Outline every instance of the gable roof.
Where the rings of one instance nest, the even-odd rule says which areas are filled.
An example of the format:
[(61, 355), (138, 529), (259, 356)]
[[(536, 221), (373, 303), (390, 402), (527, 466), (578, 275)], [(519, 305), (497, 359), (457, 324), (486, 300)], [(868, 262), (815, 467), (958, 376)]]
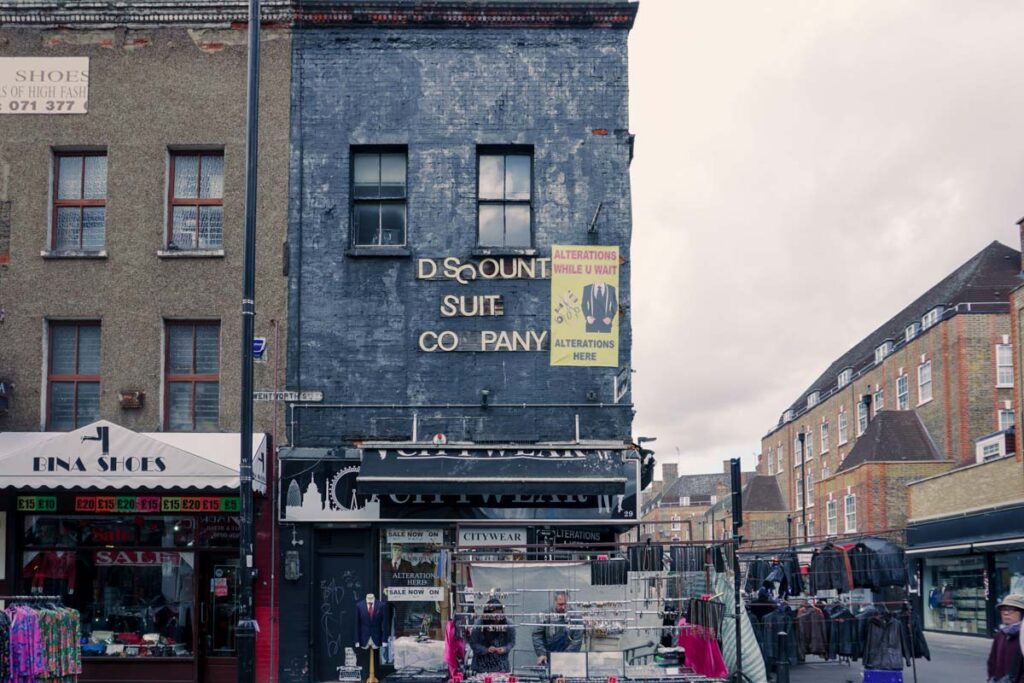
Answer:
[[(799, 414), (806, 406), (806, 397), (816, 391), (822, 395), (836, 387), (839, 373), (849, 367), (856, 371), (868, 364), (874, 364), (874, 350), (889, 338), (899, 346), (903, 340), (906, 327), (913, 322), (919, 322), (923, 315), (938, 305), (953, 307), (958, 304), (973, 303), (1006, 302), (1010, 291), (1021, 284), (1021, 252), (995, 240), (876, 329), (834, 361), (787, 409)], [(784, 423), (781, 418), (771, 431)]]
[(750, 477), (743, 493), (743, 511), (786, 511), (786, 507), (776, 477), (771, 475), (755, 475)]
[(665, 503), (670, 504), (679, 498), (688, 497), (708, 496), (715, 495), (718, 484), (730, 488), (730, 475), (723, 473), (706, 474), (681, 475), (668, 486), (663, 492), (661, 498)]
[(847, 471), (865, 462), (922, 461), (940, 461), (944, 459), (932, 440), (920, 419), (914, 411), (882, 410), (870, 421), (866, 430), (837, 469), (837, 473)]

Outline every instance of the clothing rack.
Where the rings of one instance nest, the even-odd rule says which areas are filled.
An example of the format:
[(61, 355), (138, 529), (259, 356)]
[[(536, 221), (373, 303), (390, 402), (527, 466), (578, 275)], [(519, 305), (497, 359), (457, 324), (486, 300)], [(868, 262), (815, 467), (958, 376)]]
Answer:
[(37, 595), (14, 595), (8, 596), (0, 595), (0, 600), (14, 602), (19, 602), (23, 603), (32, 602), (46, 602), (55, 603), (62, 606), (62, 596), (58, 595)]

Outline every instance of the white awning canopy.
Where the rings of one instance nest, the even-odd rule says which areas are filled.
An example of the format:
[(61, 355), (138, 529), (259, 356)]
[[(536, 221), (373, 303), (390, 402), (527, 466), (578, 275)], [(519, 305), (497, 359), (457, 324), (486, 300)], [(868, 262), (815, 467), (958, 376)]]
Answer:
[[(101, 420), (71, 432), (0, 432), (0, 488), (55, 489), (100, 488), (119, 489), (238, 489), (239, 483), (240, 433), (139, 433), (105, 420)], [(265, 434), (253, 434), (253, 491), (266, 493), (267, 438)], [(107, 428), (107, 448), (105, 453), (101, 428)]]

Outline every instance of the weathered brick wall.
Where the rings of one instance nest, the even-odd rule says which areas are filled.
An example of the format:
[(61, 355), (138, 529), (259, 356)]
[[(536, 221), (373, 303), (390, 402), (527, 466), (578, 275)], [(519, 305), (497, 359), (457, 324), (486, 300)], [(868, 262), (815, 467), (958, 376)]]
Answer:
[[(596, 244), (618, 245), (626, 262), (620, 272), (621, 335), (620, 366), (629, 365), (631, 343), (629, 266), (631, 222), (628, 166), (631, 152), (627, 115), (626, 32), (614, 30), (403, 30), (339, 28), (297, 32), (294, 40), (291, 178), (295, 197), (290, 223), (292, 253), (288, 383), (291, 388), (323, 390), (326, 404), (385, 404), (393, 407), (302, 409), (296, 415), (301, 443), (329, 445), (358, 438), (409, 438), (415, 410), (420, 435), (444, 431), (450, 439), (495, 440), (572, 439), (577, 414), (582, 438), (627, 439), (631, 432), (630, 396), (613, 406), (613, 368), (550, 368), (548, 352), (426, 353), (416, 347), (423, 330), (548, 330), (550, 289), (548, 280), (486, 280), (464, 284), (416, 280), (416, 259), (452, 256), (471, 262), (477, 234), (476, 175), (477, 145), (532, 145), (534, 241), (539, 257), (550, 257), (552, 244), (587, 244), (590, 224), (600, 204)], [(364, 258), (345, 255), (350, 243), (350, 145), (405, 144), (408, 152), (408, 241), (411, 257)], [(499, 294), (506, 302), (503, 317), (443, 319), (438, 313), (442, 295)], [(479, 408), (485, 388), (491, 405), (515, 406)]]
[(1016, 457), (1007, 457), (954, 470), (911, 483), (907, 487), (908, 519), (915, 520), (951, 514), (979, 508), (1024, 500), (1024, 470)]
[[(98, 319), (101, 324), (101, 417), (138, 431), (162, 430), (161, 395), (163, 369), (162, 330), (164, 319), (219, 319), (221, 326), (220, 429), (238, 430), (245, 169), (246, 43), (244, 29), (189, 31), (185, 28), (113, 29), (86, 31), (28, 29), (9, 25), (0, 29), (0, 52), (5, 56), (90, 58), (89, 113), (72, 115), (4, 115), (0, 147), (0, 203), (10, 201), (10, 263), (0, 266), (0, 302), (6, 313), (0, 332), (0, 378), (14, 383), (10, 413), (0, 416), (0, 430), (35, 430), (43, 425), (44, 332), (46, 319)], [(256, 335), (269, 338), (268, 362), (255, 365), (255, 389), (273, 390), (276, 357), (283, 381), (287, 289), (280, 264), (287, 216), (288, 89), (290, 42), (287, 30), (264, 32), (260, 140), (260, 197), (258, 206)], [(156, 255), (165, 243), (169, 147), (224, 148), (224, 258), (161, 258)], [(50, 184), (54, 149), (105, 149), (108, 157), (106, 209), (106, 258), (42, 258), (41, 251), (49, 249)], [(278, 414), (280, 431), (272, 427), (273, 409), (269, 403), (256, 404), (255, 429), (283, 432), (283, 408)], [(124, 410), (117, 401), (120, 389), (137, 389), (146, 393), (143, 409)]]

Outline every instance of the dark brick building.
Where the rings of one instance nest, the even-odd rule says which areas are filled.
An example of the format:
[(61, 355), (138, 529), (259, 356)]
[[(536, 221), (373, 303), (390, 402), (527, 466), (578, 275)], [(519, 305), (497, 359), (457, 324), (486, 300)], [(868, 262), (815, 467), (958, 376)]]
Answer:
[[(633, 139), (628, 129), (626, 39), (637, 5), (604, 0), (490, 3), (456, 0), (434, 3), (298, 3), (292, 53), (292, 90), (288, 388), (322, 393), (323, 402), (294, 404), (288, 416), (292, 448), (282, 454), (282, 478), (285, 563), (304, 575), (285, 574), (281, 600), (293, 607), (282, 618), (282, 681), (332, 678), (350, 641), (354, 602), (368, 592), (392, 596), (409, 576), (439, 572), (436, 547), (458, 547), (473, 529), (534, 542), (610, 541), (637, 519), (637, 464), (631, 449), (630, 163)], [(551, 292), (556, 245), (577, 245), (565, 252), (616, 254), (615, 279), (591, 292), (602, 295), (601, 305)], [(426, 580), (420, 601), (394, 601), (396, 637), (404, 645), (420, 632), (436, 643), (452, 604), (445, 585), (430, 599)], [(557, 316), (586, 321), (602, 342), (573, 353), (574, 367), (552, 365), (552, 308)], [(417, 541), (431, 552), (428, 570), (403, 565)], [(533, 467), (554, 469), (554, 486), (542, 487)], [(618, 356), (597, 366), (592, 361), (611, 344)], [(412, 655), (396, 650), (396, 666)]]

